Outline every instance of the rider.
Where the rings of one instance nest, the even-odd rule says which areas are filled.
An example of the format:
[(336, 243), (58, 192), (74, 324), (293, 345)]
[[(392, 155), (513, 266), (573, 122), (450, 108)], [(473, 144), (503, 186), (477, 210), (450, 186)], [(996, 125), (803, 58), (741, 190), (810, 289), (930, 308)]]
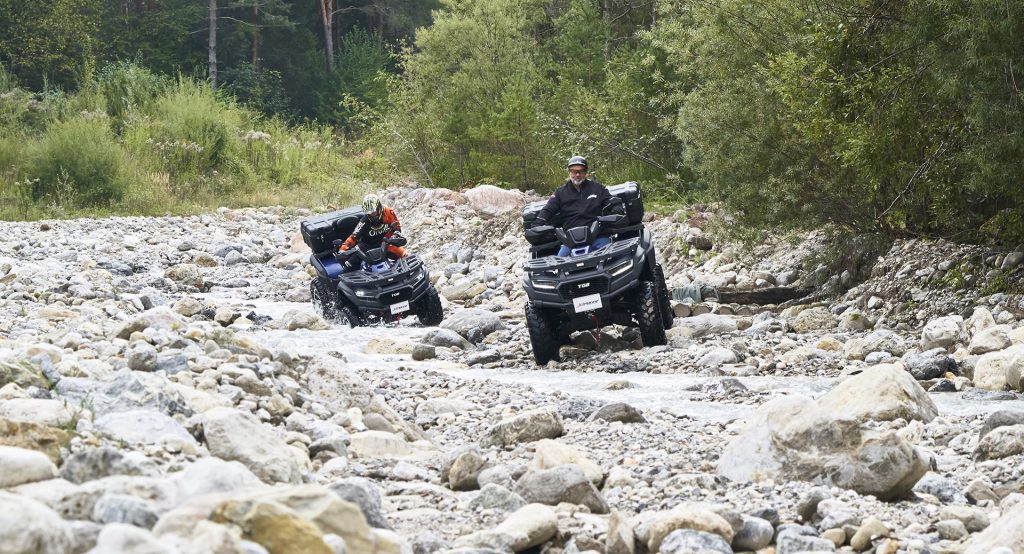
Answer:
[[(403, 246), (407, 243), (407, 239), (401, 235), (401, 225), (392, 208), (384, 206), (376, 194), (370, 193), (365, 195), (362, 204), (364, 214), (356, 225), (352, 233), (338, 249), (343, 252), (357, 245), (365, 245), (369, 248), (376, 248), (386, 239), (391, 239), (384, 247), (391, 258), (401, 258), (407, 255)], [(358, 262), (350, 258), (344, 265), (343, 270), (358, 268)]]
[[(577, 155), (571, 157), (567, 162), (568, 180), (554, 192), (536, 218), (537, 223), (542, 225), (557, 214), (561, 214), (564, 229), (588, 225), (608, 210), (613, 197), (605, 186), (595, 180), (587, 178), (588, 167), (587, 160), (582, 156)], [(610, 243), (611, 239), (605, 235), (595, 239), (591, 246), (592, 250), (597, 250)], [(556, 255), (561, 256), (568, 256), (571, 249), (563, 244)], [(617, 210), (621, 211), (622, 207), (618, 205)]]

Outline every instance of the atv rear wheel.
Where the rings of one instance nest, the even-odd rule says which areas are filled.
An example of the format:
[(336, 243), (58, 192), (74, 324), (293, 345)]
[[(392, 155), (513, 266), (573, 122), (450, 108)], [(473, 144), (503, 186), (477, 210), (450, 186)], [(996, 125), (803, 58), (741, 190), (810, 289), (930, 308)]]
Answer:
[(338, 293), (331, 285), (330, 281), (321, 277), (316, 277), (310, 283), (311, 302), (319, 315), (328, 320), (332, 320), (338, 317)]
[(667, 287), (664, 275), (664, 270), (660, 264), (656, 264), (655, 269), (655, 278), (657, 286), (657, 290), (662, 318), (665, 330), (671, 329), (674, 323), (674, 314), (671, 306), (670, 297)]
[(428, 285), (427, 292), (418, 304), (416, 313), (420, 323), (426, 326), (435, 326), (441, 323), (443, 316), (443, 309), (441, 301), (436, 288), (432, 285)]
[(649, 281), (644, 281), (639, 284), (636, 308), (636, 314), (641, 336), (644, 346), (648, 347), (667, 344), (667, 338), (660, 308), (656, 285)]
[(559, 347), (554, 330), (550, 322), (543, 312), (528, 302), (525, 309), (526, 321), (535, 360), (538, 365), (546, 365), (550, 360), (557, 359)]

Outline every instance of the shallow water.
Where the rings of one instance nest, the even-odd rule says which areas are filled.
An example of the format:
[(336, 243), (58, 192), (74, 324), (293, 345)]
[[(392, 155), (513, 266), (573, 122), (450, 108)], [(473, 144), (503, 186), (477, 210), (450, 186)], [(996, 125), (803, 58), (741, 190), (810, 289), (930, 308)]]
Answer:
[[(532, 366), (494, 369), (470, 368), (440, 360), (413, 362), (408, 355), (388, 355), (366, 354), (363, 349), (368, 341), (375, 338), (417, 341), (433, 328), (419, 326), (414, 317), (395, 325), (350, 328), (346, 325), (336, 325), (328, 331), (256, 331), (245, 332), (271, 348), (292, 344), (302, 353), (335, 351), (343, 353), (349, 363), (372, 370), (389, 370), (411, 364), (432, 368), (464, 379), (484, 379), (511, 385), (530, 386), (536, 389), (570, 391), (581, 396), (611, 402), (625, 402), (642, 409), (661, 410), (676, 416), (712, 422), (728, 421), (747, 418), (757, 406), (709, 401), (692, 398), (701, 395), (685, 389), (715, 380), (710, 376), (671, 374), (582, 372), (566, 370), (553, 371)], [(818, 397), (832, 388), (838, 380), (834, 378), (753, 376), (737, 378), (750, 390), (767, 394), (801, 394)], [(984, 415), (1002, 409), (1024, 410), (1024, 399), (1001, 401), (964, 400), (961, 393), (930, 393), (941, 415), (970, 416)], [(314, 311), (309, 303), (275, 302), (238, 298), (228, 291), (207, 294), (219, 303), (277, 318), (291, 310)], [(603, 390), (609, 382), (628, 380), (634, 387), (618, 390)]]

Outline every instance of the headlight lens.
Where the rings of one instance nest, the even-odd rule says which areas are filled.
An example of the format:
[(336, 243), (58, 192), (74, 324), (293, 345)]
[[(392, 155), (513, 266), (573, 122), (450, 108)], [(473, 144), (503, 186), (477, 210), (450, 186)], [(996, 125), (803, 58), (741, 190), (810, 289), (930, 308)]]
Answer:
[(356, 296), (361, 297), (366, 297), (371, 295), (370, 291), (361, 289), (357, 289), (355, 292)]
[(534, 288), (540, 289), (551, 290), (555, 288), (555, 281), (539, 279), (533, 279), (532, 281)]
[(633, 262), (632, 258), (630, 258), (625, 260), (618, 263), (610, 268), (610, 272), (612, 276), (618, 276), (630, 270), (633, 266)]

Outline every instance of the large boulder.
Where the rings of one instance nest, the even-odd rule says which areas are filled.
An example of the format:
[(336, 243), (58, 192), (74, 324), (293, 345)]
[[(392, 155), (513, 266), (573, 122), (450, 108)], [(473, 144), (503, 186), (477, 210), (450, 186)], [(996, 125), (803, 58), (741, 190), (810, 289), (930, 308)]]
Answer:
[(732, 542), (735, 532), (729, 521), (711, 509), (713, 507), (707, 504), (686, 502), (668, 510), (641, 515), (643, 520), (636, 528), (636, 538), (642, 543), (646, 545), (650, 552), (658, 552), (666, 538), (675, 531), (683, 529), (709, 533), (719, 536), (728, 543)]
[(895, 356), (901, 356), (907, 351), (907, 345), (903, 338), (891, 330), (877, 330), (864, 337), (852, 338), (844, 343), (844, 355), (849, 359), (862, 360), (869, 354), (873, 352), (887, 352)]
[(817, 402), (808, 397), (794, 395), (773, 400), (761, 406), (748, 420), (747, 426), (726, 447), (719, 461), (718, 472), (733, 481), (757, 481), (767, 479), (778, 481), (807, 481), (854, 490), (863, 495), (871, 494), (881, 499), (894, 499), (906, 496), (929, 469), (930, 461), (925, 454), (893, 432), (879, 432), (869, 429), (861, 421), (834, 407), (823, 399)]
[(325, 355), (316, 355), (306, 365), (305, 372), (307, 387), (310, 393), (334, 412), (343, 412), (353, 407), (365, 410), (370, 404), (374, 395), (373, 390), (367, 382), (343, 362), (333, 357)]
[(480, 185), (468, 190), (464, 193), (470, 204), (475, 211), (485, 217), (494, 217), (510, 211), (518, 211), (524, 205), (524, 196), (522, 192), (503, 189), (492, 185)]
[(28, 449), (6, 446), (0, 446), (0, 488), (7, 488), (54, 478), (57, 474), (56, 466), (44, 453)]
[(920, 344), (921, 350), (926, 351), (938, 348), (946, 349), (954, 345), (963, 331), (964, 322), (962, 316), (944, 316), (928, 322), (923, 329)]
[(304, 472), (308, 470), (309, 461), (302, 452), (290, 446), (271, 428), (263, 424), (250, 413), (228, 408), (215, 408), (203, 414), (202, 423), (207, 446), (211, 454), (225, 460), (233, 460), (241, 462), (263, 481), (271, 484), (280, 482), (293, 483), (301, 482)]
[(968, 347), (968, 354), (978, 355), (1001, 350), (1009, 347), (1012, 343), (1010, 337), (1011, 327), (1007, 325), (997, 325), (985, 329), (974, 335)]
[(96, 430), (112, 439), (119, 440), (131, 445), (160, 445), (170, 443), (190, 445), (194, 447), (199, 446), (194, 438), (178, 421), (164, 414), (150, 410), (129, 410), (129, 411), (109, 413), (97, 419), (95, 423)]
[(71, 552), (74, 538), (70, 525), (51, 509), (39, 502), (25, 496), (0, 491), (0, 550), (5, 554), (63, 554)]
[(501, 321), (497, 314), (481, 309), (473, 308), (458, 311), (453, 315), (445, 319), (441, 326), (442, 328), (454, 331), (472, 343), (477, 343), (494, 331), (505, 329), (505, 325)]
[(503, 522), (493, 529), (474, 533), (458, 539), (454, 546), (465, 552), (485, 552), (493, 550), (499, 552), (519, 552), (542, 545), (554, 537), (558, 530), (558, 519), (554, 510), (547, 506), (539, 504), (529, 504), (509, 515)]
[(929, 422), (938, 415), (938, 410), (928, 394), (900, 364), (882, 364), (868, 368), (861, 373), (845, 380), (820, 398), (818, 402), (824, 408), (841, 417), (851, 418), (856, 420), (891, 421), (899, 418)]
[(801, 311), (790, 323), (792, 330), (798, 333), (804, 333), (812, 331), (834, 328), (837, 324), (837, 318), (825, 307), (818, 306)]
[(503, 420), (491, 427), (481, 441), (482, 446), (497, 446), (504, 447), (526, 442), (531, 442), (543, 439), (552, 439), (560, 437), (564, 432), (561, 416), (557, 411), (546, 409), (541, 409), (523, 413), (508, 419)]
[(922, 352), (910, 351), (903, 356), (902, 360), (910, 374), (917, 380), (928, 380), (941, 377), (948, 372), (956, 372), (957, 368), (956, 360), (946, 352), (945, 348), (935, 348)]
[(1019, 454), (1024, 453), (1024, 424), (998, 427), (982, 437), (974, 453), (976, 459), (981, 460), (1000, 459)]
[(528, 502), (532, 502), (551, 505), (556, 505), (563, 502), (586, 506), (593, 513), (606, 514), (609, 510), (607, 503), (578, 465), (564, 465), (552, 469), (544, 470), (531, 470), (524, 474), (517, 482), (515, 492)]
[(147, 328), (151, 328), (172, 331), (182, 331), (189, 325), (187, 320), (167, 306), (158, 306), (139, 314), (119, 327), (114, 334), (117, 338), (127, 339), (135, 332), (141, 332)]
[(673, 328), (669, 331), (670, 335), (691, 338), (698, 338), (713, 335), (737, 331), (737, 325), (736, 320), (728, 316), (713, 314), (702, 314), (693, 317), (676, 319)]
[(979, 358), (974, 368), (973, 381), (976, 387), (994, 391), (1002, 391), (1007, 385), (1011, 388), (1020, 389), (1024, 386), (1021, 382), (1022, 372), (1024, 372), (1024, 345), (1016, 345), (1004, 350), (986, 353)]
[(27, 387), (32, 386), (42, 388), (49, 388), (50, 384), (40, 368), (27, 359), (22, 359), (13, 354), (9, 354), (6, 358), (0, 360), (0, 387), (12, 383), (22, 387)]

